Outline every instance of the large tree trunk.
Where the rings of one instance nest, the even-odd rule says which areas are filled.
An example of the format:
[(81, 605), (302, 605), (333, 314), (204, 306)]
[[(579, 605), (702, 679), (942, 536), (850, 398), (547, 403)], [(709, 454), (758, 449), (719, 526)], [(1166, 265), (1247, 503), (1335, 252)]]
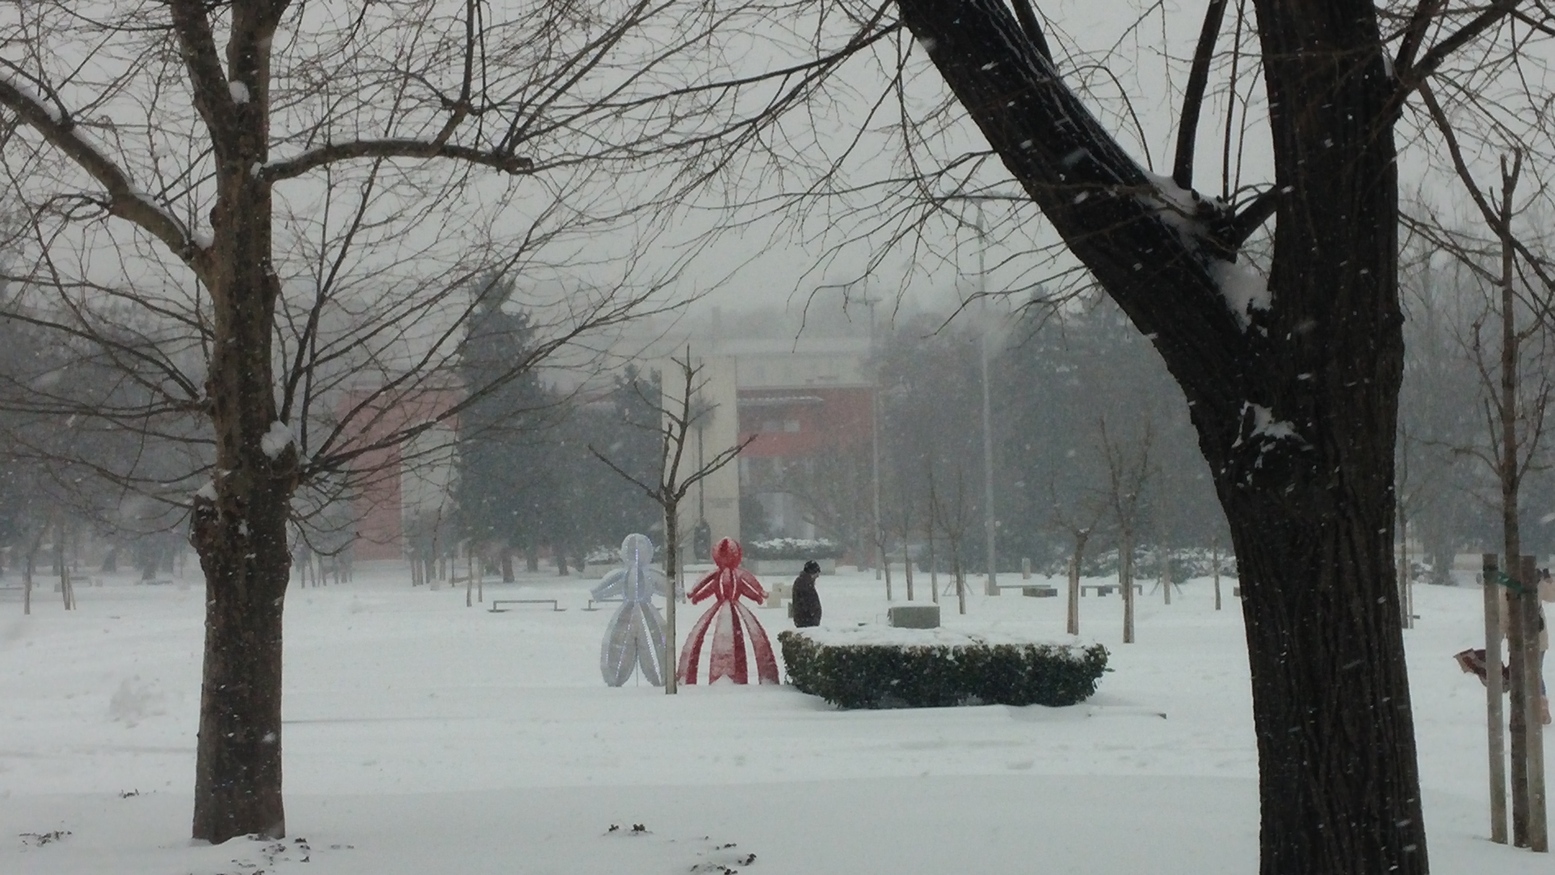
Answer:
[(1279, 189), (1291, 195), (1280, 200), (1271, 277), (1267, 395), (1274, 419), (1291, 424), (1300, 440), (1258, 441), (1281, 450), (1271, 470), (1259, 471), (1270, 453), (1252, 457), (1221, 445), (1216, 484), (1231, 523), (1243, 588), (1261, 766), (1264, 872), (1426, 872), (1427, 868), (1411, 711), (1392, 552), (1396, 411), (1403, 359), (1402, 322), (1397, 293), (1397, 182), (1390, 114), (1394, 83), (1387, 74), (1373, 6), (1368, 2), (1283, 4), (1258, 2)]
[[(286, 531), (290, 498), (295, 487), (297, 455), (293, 445), (272, 458), (261, 444), (277, 416), (271, 393), (269, 308), (274, 299), (274, 277), (263, 270), (263, 259), (234, 259), (230, 286), (214, 293), (216, 318), (210, 379), (211, 417), (215, 428), (218, 478), (196, 502), (192, 539), (207, 583), (206, 629), (195, 794), (193, 837), (217, 842), (248, 833), (280, 838), (285, 830), (281, 794), (282, 613), (291, 560)], [(268, 197), (258, 209), (269, 210)]]
[(1393, 561), (1393, 444), (1403, 348), (1396, 278), (1396, 176), (1391, 128), (1394, 83), (1387, 72), (1373, 5), (1368, 2), (1257, 2), (1275, 158), (1278, 226), (1267, 302), (1235, 257), (1245, 233), (1228, 210), (1145, 174), (1078, 101), (999, 0), (897, 0), (904, 19), (1013, 175), (1138, 328), (1151, 338), (1185, 395), (1231, 529), (1238, 560), (1251, 667), (1262, 808), (1261, 863), (1263, 873), (1424, 873), (1428, 867)]
[[(280, 285), (271, 265), (271, 198), (269, 184), (249, 171), (267, 161), (265, 112), (272, 25), (257, 21), (259, 3), (235, 6), (226, 62), (231, 81), (246, 83), (251, 100), (231, 101), (226, 83), (210, 82), (211, 91), (194, 95), (216, 148), (216, 201), (212, 213), (213, 234), (203, 279), (211, 298), (212, 338), (207, 390), (215, 444), (215, 480), (196, 497), (191, 537), (206, 578), (206, 628), (192, 836), (218, 843), (246, 833), (278, 838), (286, 832), (281, 792), (282, 615), (291, 559), (286, 530), (290, 499), (296, 487), (298, 457), (295, 445), (278, 437), (272, 361), (272, 325)], [(173, 14), (193, 66), (220, 64), (202, 19), (180, 5)]]

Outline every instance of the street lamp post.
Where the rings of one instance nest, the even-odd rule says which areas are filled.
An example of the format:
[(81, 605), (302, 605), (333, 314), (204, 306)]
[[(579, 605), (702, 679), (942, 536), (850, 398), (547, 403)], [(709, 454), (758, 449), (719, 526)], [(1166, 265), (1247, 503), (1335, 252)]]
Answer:
[(996, 547), (996, 519), (994, 506), (993, 451), (989, 369), (988, 332), (985, 326), (981, 342), (982, 422), (983, 427), (985, 528), (987, 566), (986, 595), (998, 595)]
[[(880, 507), (880, 493), (879, 382), (879, 367), (876, 355), (875, 299), (871, 297), (866, 299), (869, 310), (869, 349), (871, 373), (870, 402), (871, 406), (872, 476), (872, 522), (875, 553), (875, 579), (880, 580), (886, 558)], [(892, 601), (891, 584), (889, 574), (885, 575), (887, 600)]]
[(986, 241), (982, 201), (977, 201), (976, 229), (979, 243), (979, 287), (980, 307), (984, 316), (980, 344), (982, 404), (982, 420), (984, 463), (984, 512), (987, 572), (985, 595), (998, 596), (996, 542), (996, 519), (994, 503), (992, 416), (991, 412), (988, 337), (990, 330), (989, 325), (985, 259)]

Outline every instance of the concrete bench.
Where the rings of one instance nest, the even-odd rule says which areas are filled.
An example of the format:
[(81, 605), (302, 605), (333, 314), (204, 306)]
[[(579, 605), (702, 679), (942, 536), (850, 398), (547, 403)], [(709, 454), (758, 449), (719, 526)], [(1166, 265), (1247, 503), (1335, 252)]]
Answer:
[[(773, 608), (782, 607), (784, 599), (792, 599), (792, 584), (779, 583), (773, 585), (768, 591), (768, 595), (762, 607)], [(792, 615), (790, 606), (790, 616)]]
[(548, 604), (552, 606), (553, 611), (562, 611), (566, 609), (560, 607), (556, 599), (543, 599), (534, 598), (530, 599), (498, 599), (491, 602), (490, 612), (502, 612), (505, 610), (498, 606), (506, 604)]
[(923, 629), (940, 627), (940, 606), (932, 605), (921, 605), (897, 606), (888, 608), (887, 613), (888, 625), (893, 627)]
[(1018, 584), (997, 584), (993, 594), (1001, 594), (1004, 589), (1019, 589), (1023, 597), (1057, 597), (1057, 589), (1051, 586), (1043, 585), (1033, 585), (1029, 583), (1022, 583)]
[[(1081, 595), (1084, 596), (1087, 590), (1093, 590), (1098, 597), (1107, 595), (1116, 592), (1120, 591), (1120, 586), (1116, 584), (1088, 584), (1080, 586)], [(1135, 594), (1142, 594), (1143, 591), (1142, 584), (1135, 583), (1133, 587)]]

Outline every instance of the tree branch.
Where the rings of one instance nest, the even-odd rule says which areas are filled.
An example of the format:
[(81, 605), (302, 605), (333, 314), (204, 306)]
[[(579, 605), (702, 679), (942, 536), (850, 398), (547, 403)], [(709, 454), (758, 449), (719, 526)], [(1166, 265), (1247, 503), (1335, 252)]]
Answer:
[(1178, 133), (1172, 179), (1182, 188), (1191, 189), (1196, 133), (1215, 45), (1224, 15), (1227, 0), (1210, 0), (1191, 66)]
[(1418, 87), (1429, 114), (1444, 138), (1455, 171), (1480, 213), (1487, 226), (1499, 230), (1499, 217), (1472, 176), (1450, 122), (1428, 83), (1422, 80)]
[(1267, 189), (1257, 195), (1232, 218), (1226, 235), (1232, 246), (1240, 248), (1253, 233), (1275, 214), (1278, 208), (1281, 191), (1278, 186)]
[[(1214, 206), (1167, 191), (1144, 172), (1040, 56), (1001, 0), (898, 0), (903, 22), (914, 34), (1004, 164), (1070, 248), (1160, 352), (1193, 403), (1220, 404), (1262, 381), (1261, 364), (1249, 369), (1248, 340), (1212, 269), (1235, 258), (1219, 238)], [(1235, 409), (1215, 411), (1222, 421), (1235, 421)], [(1227, 380), (1242, 384), (1227, 391)]]
[(1399, 81), (1399, 93), (1396, 99), (1400, 101), (1413, 90), (1421, 86), (1449, 56), (1497, 23), (1515, 12), (1520, 0), (1494, 0), (1486, 9), (1462, 27), (1427, 50), (1418, 63), (1408, 68), (1396, 66), (1395, 71)]
[(204, 250), (196, 244), (188, 230), (170, 213), (150, 200), (149, 196), (135, 188), (126, 174), (95, 145), (87, 141), (69, 116), (45, 105), (42, 99), (7, 78), (0, 77), (0, 105), (14, 111), (22, 122), (33, 129), (104, 187), (108, 197), (105, 208), (109, 214), (134, 223), (162, 241), (169, 249), (203, 278), (206, 272)]
[(590, 443), (587, 448), (591, 454), (603, 463), (624, 480), (642, 490), (647, 497), (662, 507), (662, 496), (660, 491), (663, 486), (657, 487), (651, 486), (639, 480), (619, 466), (609, 458), (604, 455)]
[(1053, 58), (1052, 53), (1037, 19), (1030, 0), (1012, 0), (1015, 14), (1022, 30), (1041, 55), (1052, 64)]
[(753, 433), (737, 445), (726, 448), (718, 453), (698, 470), (687, 477), (676, 489), (676, 499), (684, 498), (692, 486), (710, 476), (731, 462), (746, 448), (758, 438), (759, 434)]
[(1425, 38), (1425, 34), (1433, 18), (1443, 7), (1445, 0), (1419, 0), (1419, 3), (1404, 30), (1394, 65), (1395, 71), (1411, 69), (1417, 53)]
[(488, 167), (513, 175), (531, 172), (534, 166), (532, 158), (444, 143), (405, 139), (382, 139), (333, 144), (307, 151), (293, 158), (268, 164), (259, 173), (260, 178), (272, 181), (291, 179), (332, 163), (363, 158), (448, 158)]
[[(224, 126), (232, 105), (232, 98), (208, 18), (207, 5), (203, 0), (170, 0), (168, 7), (193, 94), (195, 106), (211, 133)], [(212, 143), (220, 151), (226, 144), (227, 138), (212, 136)]]

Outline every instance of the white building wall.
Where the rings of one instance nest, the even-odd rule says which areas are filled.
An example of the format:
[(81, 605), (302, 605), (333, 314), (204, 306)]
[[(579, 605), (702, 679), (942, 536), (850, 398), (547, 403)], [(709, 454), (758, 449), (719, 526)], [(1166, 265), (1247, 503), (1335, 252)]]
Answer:
[[(719, 453), (737, 445), (739, 439), (737, 405), (738, 364), (733, 356), (700, 356), (692, 348), (692, 366), (700, 369), (694, 378), (693, 404), (706, 403), (711, 412), (699, 421), (703, 426), (688, 433), (686, 447), (676, 478), (679, 483), (713, 460)], [(740, 538), (739, 495), (739, 468), (737, 462), (731, 462), (690, 488), (680, 507), (678, 524), (683, 554), (690, 562), (694, 529), (704, 514), (711, 528), (713, 543), (723, 537)], [(661, 365), (665, 393), (663, 403), (666, 410), (678, 410), (681, 400), (678, 395), (684, 388), (678, 363), (666, 358)]]

